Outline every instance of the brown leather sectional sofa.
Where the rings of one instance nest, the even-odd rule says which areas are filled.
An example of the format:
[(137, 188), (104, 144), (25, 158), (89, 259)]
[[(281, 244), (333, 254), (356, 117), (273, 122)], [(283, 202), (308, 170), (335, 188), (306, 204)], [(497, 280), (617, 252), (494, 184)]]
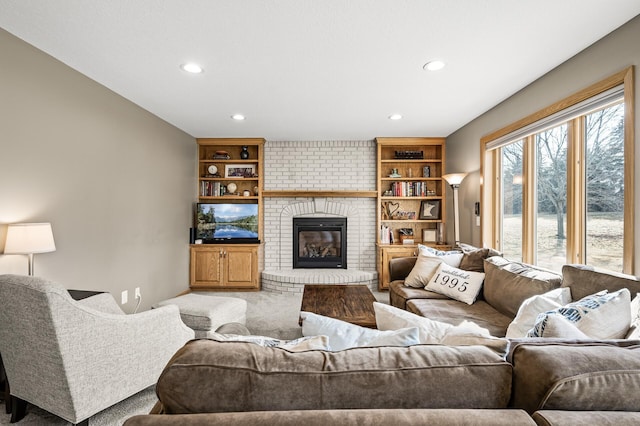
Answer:
[[(355, 424), (380, 425), (392, 424), (483, 425), (640, 425), (640, 340), (590, 341), (563, 341), (552, 339), (511, 340), (508, 355), (503, 357), (482, 346), (419, 345), (408, 347), (371, 347), (332, 352), (318, 350), (295, 352), (248, 343), (193, 340), (178, 351), (166, 367), (157, 384), (158, 403), (151, 414), (128, 419), (126, 426), (177, 424), (184, 425), (224, 424), (229, 425), (298, 425)], [(634, 277), (612, 274), (576, 265), (566, 265), (559, 285), (571, 287), (575, 299), (605, 288), (611, 291), (626, 287), (635, 295), (640, 289), (640, 285)], [(460, 321), (452, 318), (444, 298), (428, 298), (418, 290), (391, 285), (391, 300), (394, 305), (446, 321)], [(458, 305), (456, 313), (504, 334), (509, 316), (491, 305), (491, 288), (482, 300), (483, 307), (468, 311)], [(502, 298), (503, 309), (521, 296), (510, 294)], [(406, 273), (412, 260), (403, 259)], [(395, 265), (391, 270), (400, 278), (399, 268)], [(472, 309), (473, 305), (454, 302)], [(428, 308), (428, 304), (435, 301), (436, 307)], [(535, 278), (523, 269), (518, 271)], [(522, 288), (523, 295), (531, 289)]]
[(157, 384), (158, 403), (151, 414), (128, 419), (126, 426), (175, 424), (184, 425), (223, 424), (228, 425), (251, 425), (402, 424), (547, 425), (610, 424), (623, 425), (640, 424), (640, 342), (625, 341), (607, 342), (547, 342), (535, 341), (514, 343), (506, 360), (482, 346), (451, 347), (438, 345), (421, 345), (406, 347), (355, 348), (337, 352), (314, 351), (294, 352), (247, 343), (193, 340), (180, 349), (166, 367)]

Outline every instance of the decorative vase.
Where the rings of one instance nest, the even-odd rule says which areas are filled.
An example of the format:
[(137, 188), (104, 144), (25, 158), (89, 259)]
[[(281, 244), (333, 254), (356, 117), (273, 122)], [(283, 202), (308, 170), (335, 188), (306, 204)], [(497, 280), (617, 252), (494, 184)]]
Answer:
[(242, 146), (242, 150), (240, 154), (241, 159), (248, 159), (249, 157), (248, 146)]

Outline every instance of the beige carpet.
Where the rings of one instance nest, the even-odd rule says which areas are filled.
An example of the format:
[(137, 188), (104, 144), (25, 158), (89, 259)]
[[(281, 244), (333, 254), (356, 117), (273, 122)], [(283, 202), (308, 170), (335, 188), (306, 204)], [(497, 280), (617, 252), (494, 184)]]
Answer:
[[(301, 329), (298, 323), (302, 294), (279, 294), (270, 292), (260, 291), (258, 292), (198, 292), (198, 294), (237, 297), (247, 300), (247, 326), (253, 334), (274, 337), (282, 339), (293, 339), (301, 336)], [(134, 415), (148, 413), (157, 401), (153, 387), (145, 390), (112, 407), (105, 410), (90, 418), (89, 426), (114, 426), (121, 425), (125, 420)], [(29, 404), (27, 416), (18, 424), (27, 426), (68, 425), (69, 423)], [(10, 425), (10, 415), (6, 414), (4, 403), (0, 403), (0, 425)], [(384, 303), (389, 303), (389, 297), (388, 292), (373, 292), (377, 300)]]

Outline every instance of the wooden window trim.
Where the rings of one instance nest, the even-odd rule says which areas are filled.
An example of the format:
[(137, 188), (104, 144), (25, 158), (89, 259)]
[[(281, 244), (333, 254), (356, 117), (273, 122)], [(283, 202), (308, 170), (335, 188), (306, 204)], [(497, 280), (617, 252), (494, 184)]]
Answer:
[[(481, 158), (480, 171), (480, 195), (482, 202), (481, 237), (483, 245), (496, 247), (500, 240), (500, 202), (499, 191), (501, 187), (499, 180), (499, 150), (487, 151), (486, 147), (488, 143), (534, 123), (622, 84), (624, 88), (623, 100), (625, 109), (624, 140), (625, 159), (624, 170), (624, 215), (623, 272), (629, 274), (635, 274), (634, 219), (635, 146), (634, 67), (631, 66), (530, 115), (489, 134), (482, 137), (480, 141)], [(577, 159), (583, 165), (584, 157), (584, 147), (577, 150), (571, 150), (567, 181), (567, 199), (576, 201), (567, 203), (567, 254), (569, 263), (585, 263), (585, 246), (580, 241), (586, 226), (586, 219), (577, 216), (577, 202), (584, 202), (582, 192), (578, 195), (585, 179), (574, 165)], [(525, 138), (523, 164), (524, 183), (523, 214), (523, 261), (535, 263), (533, 242), (535, 234), (535, 226), (529, 216), (535, 212), (535, 195), (530, 186), (534, 183), (535, 168), (527, 158), (535, 154), (533, 136)], [(569, 143), (575, 143), (576, 137), (581, 137), (583, 130), (578, 128), (582, 119), (574, 119), (569, 122)]]

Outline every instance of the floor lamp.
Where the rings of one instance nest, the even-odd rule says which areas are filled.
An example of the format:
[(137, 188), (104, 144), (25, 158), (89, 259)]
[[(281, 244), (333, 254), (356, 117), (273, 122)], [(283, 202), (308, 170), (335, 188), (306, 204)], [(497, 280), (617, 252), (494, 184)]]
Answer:
[(27, 254), (29, 262), (29, 275), (33, 276), (34, 267), (33, 254), (40, 253), (52, 252), (56, 250), (50, 223), (19, 223), (8, 225), (4, 254)]
[(459, 229), (459, 217), (458, 194), (458, 190), (461, 183), (464, 179), (468, 173), (453, 173), (444, 175), (443, 177), (452, 188), (453, 190), (453, 196), (454, 218), (454, 230), (455, 246), (453, 247), (458, 247), (460, 242)]

